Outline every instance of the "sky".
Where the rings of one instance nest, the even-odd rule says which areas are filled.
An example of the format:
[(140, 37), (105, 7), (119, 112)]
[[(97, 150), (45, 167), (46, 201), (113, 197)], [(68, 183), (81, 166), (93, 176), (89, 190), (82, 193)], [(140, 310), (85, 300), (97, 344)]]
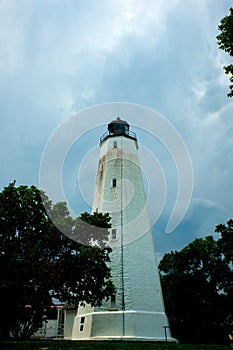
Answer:
[[(63, 189), (70, 208), (77, 214), (90, 209), (98, 161), (98, 140), (106, 130), (107, 124), (116, 117), (118, 110), (122, 118), (127, 120), (138, 137), (141, 161), (145, 170), (146, 192), (151, 194), (149, 206), (151, 216), (163, 199), (158, 196), (160, 184), (155, 170), (160, 169), (160, 176), (166, 178), (166, 196), (165, 203), (153, 226), (157, 255), (174, 250), (179, 250), (194, 239), (214, 233), (215, 226), (232, 218), (233, 203), (232, 199), (233, 157), (233, 100), (227, 97), (229, 81), (222, 68), (231, 59), (218, 48), (216, 37), (220, 20), (229, 13), (233, 1), (223, 0), (115, 0), (0, 0), (0, 106), (1, 112), (0, 147), (0, 185), (1, 189), (14, 180), (21, 184), (40, 186), (41, 161), (49, 140), (75, 116), (79, 126), (75, 131), (77, 135), (65, 156), (62, 173)], [(136, 111), (144, 108), (158, 115), (180, 135), (190, 156), (193, 172), (193, 191), (189, 206), (178, 226), (170, 234), (165, 231), (176, 199), (178, 188), (177, 165), (171, 155), (172, 149), (167, 150), (161, 142), (149, 132), (150, 127), (156, 134), (156, 123), (147, 123), (147, 129), (143, 129), (143, 120), (129, 112), (128, 106), (133, 106)], [(152, 163), (149, 157), (150, 151), (155, 159)], [(102, 119), (96, 115), (103, 109)], [(53, 183), (53, 177), (48, 174), (49, 181)], [(57, 155), (61, 152), (58, 145)]]

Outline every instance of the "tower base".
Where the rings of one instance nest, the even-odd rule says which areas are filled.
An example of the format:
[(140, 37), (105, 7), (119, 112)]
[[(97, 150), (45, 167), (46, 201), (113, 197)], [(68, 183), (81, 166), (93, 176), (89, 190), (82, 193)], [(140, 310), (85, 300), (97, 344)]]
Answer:
[(152, 312), (128, 310), (124, 311), (114, 311), (92, 312), (75, 316), (72, 335), (72, 340), (114, 340), (137, 341), (162, 341), (175, 342), (177, 340), (171, 337), (167, 319), (165, 313), (159, 312)]

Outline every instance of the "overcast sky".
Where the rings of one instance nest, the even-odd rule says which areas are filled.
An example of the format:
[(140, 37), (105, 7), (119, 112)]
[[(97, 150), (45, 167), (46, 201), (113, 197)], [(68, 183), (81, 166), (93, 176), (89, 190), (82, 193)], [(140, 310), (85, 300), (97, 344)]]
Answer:
[[(228, 14), (233, 1), (223, 0), (97, 0), (0, 0), (0, 100), (1, 118), (0, 139), (1, 143), (0, 154), (1, 165), (0, 182), (1, 189), (15, 179), (18, 185), (23, 184), (39, 186), (40, 163), (44, 147), (57, 127), (76, 113), (94, 105), (120, 101), (141, 105), (154, 110), (169, 121), (182, 137), (189, 151), (193, 167), (194, 178), (192, 199), (186, 215), (174, 232), (166, 235), (165, 230), (172, 207), (168, 199), (165, 208), (154, 227), (155, 241), (158, 253), (181, 248), (195, 238), (213, 233), (215, 225), (233, 217), (233, 192), (232, 188), (233, 170), (233, 100), (226, 98), (229, 82), (221, 67), (229, 62), (229, 57), (218, 49), (216, 41), (220, 19)], [(83, 142), (70, 150), (64, 170), (64, 186), (67, 190), (67, 198), (72, 202), (77, 197), (77, 207), (80, 212), (88, 209), (88, 197), (94, 186), (97, 162), (92, 162), (88, 182), (84, 169), (78, 181), (76, 177), (80, 164), (88, 163), (97, 156), (99, 138), (106, 129), (106, 124), (117, 116), (111, 109), (103, 125), (95, 126), (94, 130), (86, 132)], [(156, 143), (136, 127), (136, 120), (124, 114), (123, 116), (137, 133), (141, 146), (152, 150), (156, 157)], [(172, 182), (169, 176), (174, 170), (174, 165), (162, 157), (161, 166), (166, 177), (173, 205), (177, 188), (177, 179)], [(75, 193), (78, 184), (84, 194), (84, 199)], [(156, 208), (156, 188), (154, 204)], [(153, 213), (153, 206), (148, 209)]]

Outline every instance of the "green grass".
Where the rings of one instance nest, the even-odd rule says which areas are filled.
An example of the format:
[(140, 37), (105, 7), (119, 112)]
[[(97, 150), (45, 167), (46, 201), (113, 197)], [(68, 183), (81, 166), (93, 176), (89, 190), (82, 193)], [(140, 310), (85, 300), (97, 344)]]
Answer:
[(14, 341), (0, 342), (0, 349), (3, 350), (93, 350), (136, 350), (224, 350), (228, 349), (229, 350), (229, 346), (217, 345), (184, 344), (165, 343), (149, 342), (141, 342), (111, 341), (99, 342), (81, 341), (75, 341), (53, 340), (45, 340), (41, 341), (35, 340), (30, 340), (26, 341)]

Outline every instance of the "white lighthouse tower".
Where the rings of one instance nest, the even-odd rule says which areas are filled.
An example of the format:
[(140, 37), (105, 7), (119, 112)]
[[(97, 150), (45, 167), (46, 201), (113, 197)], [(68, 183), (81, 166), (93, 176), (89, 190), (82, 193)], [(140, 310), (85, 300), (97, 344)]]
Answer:
[(101, 307), (95, 308), (87, 307), (80, 307), (74, 321), (72, 339), (86, 340), (115, 339), (138, 340), (175, 341), (175, 339), (171, 338), (168, 321), (164, 310), (164, 306), (150, 223), (148, 214), (141, 170), (138, 157), (138, 147), (136, 134), (129, 130), (129, 124), (119, 118), (108, 124), (108, 131), (100, 138), (100, 153), (93, 207), (93, 211), (108, 212), (112, 219), (112, 226), (109, 237), (109, 245), (112, 249), (111, 257), (111, 266), (112, 278), (116, 288), (116, 295), (112, 295), (110, 302), (104, 302)]

